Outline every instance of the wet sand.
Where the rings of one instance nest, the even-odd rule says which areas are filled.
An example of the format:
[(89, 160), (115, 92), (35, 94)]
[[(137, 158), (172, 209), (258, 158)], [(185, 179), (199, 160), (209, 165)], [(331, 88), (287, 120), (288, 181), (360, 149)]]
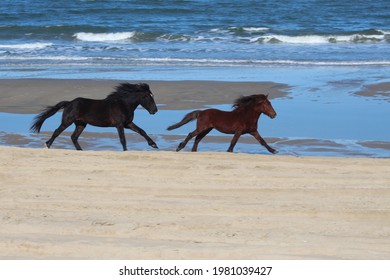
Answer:
[[(98, 99), (104, 98), (113, 91), (113, 88), (123, 81), (109, 80), (97, 80), (41, 79), (18, 79), (16, 80), (0, 80), (0, 112), (17, 113), (37, 113), (45, 107), (59, 102), (65, 100), (71, 100), (77, 97), (82, 97)], [(160, 105), (160, 109), (172, 109), (179, 110), (197, 108), (204, 105), (227, 104), (231, 104), (234, 100), (242, 95), (259, 94), (259, 93), (270, 94), (270, 98), (279, 98), (287, 95), (287, 85), (270, 82), (224, 82), (202, 81), (141, 81), (148, 83), (155, 96), (156, 103)], [(137, 83), (140, 81), (127, 81), (126, 82)]]
[[(311, 115), (310, 107), (319, 103), (317, 115), (329, 113), (321, 107), (331, 109), (326, 99), (302, 106), (303, 102), (311, 102), (310, 89), (307, 97), (295, 102), (296, 96), (292, 95), (293, 88), (285, 84), (270, 82), (233, 82), (199, 81), (142, 81), (150, 84), (160, 111), (156, 116), (147, 116), (141, 109), (136, 113), (135, 122), (154, 138), (159, 140), (160, 149), (174, 151), (178, 143), (191, 129), (192, 124), (168, 133), (164, 128), (181, 119), (187, 110), (230, 104), (239, 96), (257, 93), (265, 93), (269, 95), (280, 116), (273, 120), (262, 117), (259, 123), (261, 135), (284, 155), (311, 155), (359, 157), (386, 157), (390, 155), (389, 141), (383, 137), (384, 131), (377, 139), (375, 134), (382, 130), (366, 132), (367, 138), (353, 138), (357, 135), (335, 135), (331, 132), (320, 136), (321, 132), (339, 125), (346, 132), (355, 125), (353, 118), (343, 124), (337, 118), (349, 117), (354, 112), (339, 112), (339, 116), (325, 116), (329, 123)], [(82, 79), (78, 80), (60, 79), (10, 79), (0, 81), (0, 145), (7, 145), (23, 147), (41, 147), (60, 122), (59, 117), (53, 117), (46, 121), (41, 134), (29, 134), (29, 127), (34, 116), (46, 106), (55, 104), (63, 100), (71, 100), (79, 96), (101, 99), (108, 95), (121, 81), (115, 80), (94, 80)], [(79, 139), (83, 147), (88, 150), (121, 150), (116, 131), (105, 129), (98, 129), (88, 126)], [(390, 90), (390, 83), (384, 83), (361, 86), (362, 81), (346, 80), (335, 83), (343, 88), (352, 86), (356, 88), (355, 95), (360, 97), (364, 91), (365, 98), (376, 99), (383, 99)], [(212, 131), (201, 144), (200, 151), (225, 151), (232, 137)], [(240, 138), (236, 151), (251, 153), (267, 153), (249, 135)], [(128, 130), (127, 134), (129, 150), (143, 150), (148, 148), (143, 139)], [(72, 127), (55, 141), (53, 148), (74, 149), (68, 134), (74, 129)], [(366, 101), (363, 97), (351, 101), (359, 104)], [(5, 115), (1, 112), (13, 113), (13, 115)], [(224, 109), (229, 110), (231, 106), (227, 105)], [(350, 139), (358, 139), (351, 143)], [(187, 149), (192, 148), (190, 142)], [(305, 136), (306, 132), (313, 135)], [(8, 120), (12, 120), (12, 127)], [(140, 81), (129, 81), (135, 83)]]
[[(390, 259), (390, 253), (390, 172), (390, 159), (277, 156), (241, 153), (207, 152), (198, 153), (170, 152), (175, 147), (167, 146), (165, 151), (138, 151), (124, 152), (112, 151), (112, 141), (119, 142), (113, 133), (86, 133), (83, 145), (93, 150), (79, 152), (73, 150), (67, 133), (60, 137), (54, 149), (37, 149), (52, 132), (29, 136), (0, 132), (0, 137), (7, 146), (0, 146), (0, 209), (1, 215), (0, 238), (0, 258), (5, 259)], [(24, 114), (36, 114), (45, 106), (80, 96), (103, 99), (119, 81), (79, 80), (22, 79), (24, 80), (0, 80), (0, 112)], [(240, 95), (269, 92), (272, 99), (290, 98), (288, 85), (272, 83), (235, 83), (190, 81), (174, 82), (144, 81), (149, 83), (162, 110), (192, 109), (208, 105), (229, 104)], [(266, 138), (273, 145), (300, 145), (318, 149), (319, 144), (335, 150), (341, 148), (339, 144), (318, 139), (304, 140)], [(100, 151), (87, 143), (96, 143), (104, 134), (111, 142)], [(362, 141), (362, 145), (388, 149), (388, 142), (376, 141)], [(182, 135), (153, 135), (176, 145)], [(227, 146), (229, 136), (218, 137), (210, 136), (211, 140)], [(143, 150), (147, 143), (133, 135), (128, 135), (128, 142), (141, 142)], [(377, 96), (373, 85), (365, 94)]]
[(384, 82), (382, 83), (366, 85), (362, 90), (357, 92), (356, 94), (361, 96), (372, 97), (379, 97), (384, 99), (388, 101), (390, 101), (390, 82)]

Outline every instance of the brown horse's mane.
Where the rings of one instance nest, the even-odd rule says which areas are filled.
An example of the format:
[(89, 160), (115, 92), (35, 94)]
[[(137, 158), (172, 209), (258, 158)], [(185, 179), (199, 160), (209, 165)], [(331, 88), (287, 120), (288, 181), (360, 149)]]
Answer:
[(266, 95), (260, 94), (256, 94), (258, 95), (242, 96), (234, 101), (234, 103), (232, 106), (234, 110), (240, 109), (241, 108), (246, 107), (250, 105), (255, 102), (262, 101), (264, 101), (267, 97)]
[(108, 99), (120, 99), (128, 96), (129, 93), (134, 93), (141, 92), (150, 91), (149, 85), (144, 83), (134, 84), (126, 83), (122, 83), (120, 84), (113, 89), (116, 89), (105, 98)]

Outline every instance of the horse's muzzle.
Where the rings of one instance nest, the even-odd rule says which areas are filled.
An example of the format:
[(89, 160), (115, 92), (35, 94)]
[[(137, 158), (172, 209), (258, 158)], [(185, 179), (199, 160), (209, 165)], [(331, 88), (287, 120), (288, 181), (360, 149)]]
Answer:
[(272, 115), (271, 114), (270, 118), (273, 119), (278, 115), (276, 113)]
[(149, 113), (153, 115), (157, 113), (158, 111), (158, 109), (156, 108), (149, 111)]

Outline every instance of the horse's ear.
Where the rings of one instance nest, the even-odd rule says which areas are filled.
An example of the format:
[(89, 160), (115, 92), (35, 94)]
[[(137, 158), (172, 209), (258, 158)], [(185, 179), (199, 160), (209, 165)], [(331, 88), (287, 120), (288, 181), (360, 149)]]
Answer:
[(269, 95), (268, 93), (266, 96), (266, 99), (268, 99)]

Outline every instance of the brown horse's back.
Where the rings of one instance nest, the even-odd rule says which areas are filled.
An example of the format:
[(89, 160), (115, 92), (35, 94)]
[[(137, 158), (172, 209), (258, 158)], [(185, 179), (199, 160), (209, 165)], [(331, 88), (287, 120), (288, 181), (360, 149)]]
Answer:
[(207, 109), (200, 112), (198, 118), (197, 126), (199, 130), (204, 130), (209, 128), (213, 128), (223, 133), (228, 134), (233, 134), (240, 128), (246, 126), (245, 121), (238, 115), (236, 111), (224, 111), (216, 109)]

